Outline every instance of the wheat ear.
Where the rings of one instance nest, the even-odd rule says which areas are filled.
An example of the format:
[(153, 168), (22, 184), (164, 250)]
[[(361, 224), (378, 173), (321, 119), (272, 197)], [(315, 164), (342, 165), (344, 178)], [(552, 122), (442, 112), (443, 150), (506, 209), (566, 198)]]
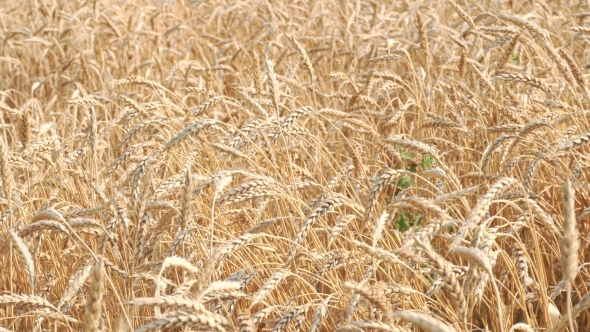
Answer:
[(392, 317), (398, 319), (411, 323), (427, 331), (432, 332), (457, 332), (454, 328), (431, 316), (424, 314), (416, 312), (408, 311), (396, 311), (398, 312), (393, 312)]
[(102, 301), (104, 278), (105, 278), (104, 271), (104, 263), (102, 259), (99, 259), (94, 269), (93, 274), (94, 280), (92, 284), (87, 302), (84, 318), (84, 332), (100, 332), (99, 324), (102, 308)]
[(10, 237), (12, 242), (18, 250), (19, 257), (29, 278), (29, 281), (31, 293), (33, 296), (35, 293), (34, 289), (35, 273), (34, 261), (28, 248), (23, 241), (22, 238), (13, 231), (8, 228), (7, 232)]
[(578, 263), (578, 251), (579, 247), (578, 232), (576, 229), (576, 221), (574, 207), (574, 191), (569, 178), (562, 188), (564, 198), (563, 201), (564, 216), (563, 233), (563, 237), (560, 242), (561, 256), (561, 264), (563, 269), (567, 287), (567, 306), (569, 321), (569, 327), (570, 331), (574, 331), (572, 314), (571, 309), (571, 287), (576, 275)]

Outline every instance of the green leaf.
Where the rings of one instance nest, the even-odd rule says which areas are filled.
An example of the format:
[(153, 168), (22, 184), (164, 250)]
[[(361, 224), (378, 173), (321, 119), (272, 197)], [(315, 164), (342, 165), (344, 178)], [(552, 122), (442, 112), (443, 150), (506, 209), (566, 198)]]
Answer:
[(512, 62), (513, 61), (517, 63), (520, 61), (520, 57), (516, 55), (512, 54), (511, 53), (512, 58)]
[(410, 187), (412, 182), (411, 179), (411, 177), (407, 175), (403, 175), (405, 176), (400, 177), (395, 184), (399, 191), (401, 188), (401, 190), (406, 189)]
[(396, 221), (395, 226), (394, 224), (395, 229), (401, 232), (402, 232), (406, 231), (409, 227), (407, 218), (405, 212), (401, 212), (399, 216)]
[(421, 164), (424, 169), (427, 170), (431, 168), (434, 162), (434, 159), (430, 156), (426, 156), (421, 160)]
[(413, 159), (413, 156), (411, 152), (408, 152), (406, 151), (402, 148), (400, 148), (400, 157), (402, 161), (405, 161)]

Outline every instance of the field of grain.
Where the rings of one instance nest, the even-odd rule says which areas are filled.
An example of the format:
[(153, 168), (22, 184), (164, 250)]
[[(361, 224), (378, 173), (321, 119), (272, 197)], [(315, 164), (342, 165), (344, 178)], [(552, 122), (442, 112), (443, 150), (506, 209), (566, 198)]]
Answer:
[(0, 331), (493, 331), (590, 331), (590, 95), (587, 82), (590, 65), (590, 1), (580, 0), (297, 1), (281, 0), (209, 1), (33, 0), (24, 2), (6, 0), (0, 7)]

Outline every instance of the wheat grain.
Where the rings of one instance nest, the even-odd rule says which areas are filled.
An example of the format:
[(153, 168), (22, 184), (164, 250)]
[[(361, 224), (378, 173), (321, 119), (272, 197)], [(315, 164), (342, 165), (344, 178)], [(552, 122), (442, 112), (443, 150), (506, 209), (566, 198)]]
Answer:
[(283, 270), (279, 270), (274, 272), (268, 280), (263, 284), (259, 290), (254, 296), (251, 303), (251, 308), (258, 303), (265, 299), (266, 296), (273, 290), (274, 290), (283, 279), (290, 275), (289, 271)]
[(415, 312), (406, 311), (402, 312), (398, 311), (393, 313), (393, 317), (405, 321), (410, 322), (428, 331), (451, 332), (456, 330), (448, 325), (435, 318), (421, 313)]
[(349, 282), (345, 282), (344, 286), (354, 291), (358, 294), (365, 298), (374, 305), (380, 310), (382, 311), (388, 323), (392, 323), (392, 311), (391, 306), (384, 296), (382, 292), (377, 291), (377, 292), (369, 290), (362, 284), (354, 284)]
[(530, 325), (523, 323), (517, 323), (510, 328), (509, 332), (520, 331), (529, 332), (533, 332), (534, 330)]
[(380, 175), (374, 182), (371, 188), (365, 209), (365, 215), (364, 219), (366, 222), (370, 215), (371, 211), (377, 200), (379, 195), (385, 186), (392, 181), (406, 173), (404, 170), (397, 170), (389, 169)]
[(18, 235), (13, 231), (9, 229), (7, 232), (12, 242), (17, 249), (19, 257), (29, 278), (29, 283), (31, 294), (35, 294), (35, 267), (33, 259), (31, 254), (28, 248), (23, 241), (21, 236)]
[(190, 326), (198, 328), (210, 329), (216, 331), (224, 332), (228, 330), (217, 321), (217, 316), (206, 315), (201, 313), (193, 314), (180, 311), (170, 313), (159, 319), (157, 319), (150, 323), (140, 327), (135, 330), (137, 332), (145, 332), (156, 331), (161, 329), (182, 326)]
[(376, 321), (352, 321), (350, 324), (355, 327), (361, 328), (361, 332), (363, 328), (364, 329), (369, 329), (377, 331), (390, 332), (402, 332), (407, 331), (407, 330), (400, 327), (394, 325)]
[(102, 309), (103, 283), (104, 285), (104, 263), (100, 259), (94, 268), (93, 275), (94, 280), (91, 287), (90, 294), (88, 298), (84, 318), (84, 331), (94, 332), (99, 331), (99, 327), (98, 327)]
[(338, 198), (334, 197), (327, 199), (323, 202), (318, 205), (306, 218), (304, 222), (295, 237), (292, 244), (286, 260), (286, 265), (289, 265), (299, 245), (303, 240), (311, 226), (315, 223), (318, 219), (329, 211), (343, 204), (343, 201)]
[(552, 90), (545, 84), (537, 79), (536, 78), (519, 74), (510, 74), (504, 73), (498, 75), (494, 77), (495, 80), (512, 81), (522, 82), (536, 88), (538, 88), (548, 93), (552, 93)]
[(579, 247), (578, 234), (576, 227), (576, 221), (574, 207), (574, 192), (571, 184), (568, 180), (562, 187), (564, 199), (563, 204), (564, 223), (563, 228), (563, 237), (560, 242), (561, 256), (561, 262), (564, 272), (564, 278), (566, 282), (568, 301), (567, 300), (568, 306), (569, 326), (570, 330), (574, 330), (573, 325), (573, 320), (571, 310), (571, 285), (576, 277), (578, 262), (578, 251)]
[(7, 295), (0, 295), (0, 304), (5, 305), (13, 304), (17, 304), (22, 307), (43, 308), (47, 308), (58, 312), (60, 311), (49, 302), (45, 299), (37, 296), (31, 295), (9, 294)]
[(242, 310), (238, 310), (236, 320), (238, 326), (239, 332), (255, 332), (255, 326), (252, 320), (250, 311), (248, 309), (244, 309)]
[(279, 332), (283, 331), (285, 327), (303, 313), (303, 307), (301, 306), (295, 306), (286, 312), (276, 323), (273, 327), (271, 331), (272, 332)]
[(449, 287), (449, 294), (452, 300), (460, 322), (464, 322), (466, 318), (466, 307), (467, 303), (461, 286), (458, 281), (457, 275), (452, 270), (451, 265), (434, 252), (430, 245), (426, 244), (420, 240), (416, 240), (416, 244), (419, 246), (432, 262), (434, 267), (442, 278), (446, 286)]
[(425, 55), (427, 56), (429, 55), (429, 51), (428, 42), (425, 30), (425, 26), (424, 24), (422, 15), (420, 11), (417, 11), (416, 16), (416, 24), (420, 41), (420, 46)]
[(497, 197), (499, 193), (505, 190), (518, 181), (512, 178), (499, 178), (494, 184), (487, 192), (487, 193), (480, 198), (476, 206), (471, 210), (464, 223), (460, 228), (450, 246), (457, 246), (462, 239), (466, 236), (469, 231), (477, 225), (482, 220), (495, 197)]

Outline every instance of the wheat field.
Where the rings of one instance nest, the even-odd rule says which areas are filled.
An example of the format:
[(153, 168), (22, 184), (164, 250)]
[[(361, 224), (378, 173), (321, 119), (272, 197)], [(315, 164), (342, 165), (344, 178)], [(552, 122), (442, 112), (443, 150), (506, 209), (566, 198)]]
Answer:
[(281, 0), (209, 1), (34, 0), (21, 3), (7, 0), (0, 7), (0, 331), (451, 331), (590, 331), (590, 95), (587, 82), (590, 65), (590, 0), (293, 1)]

